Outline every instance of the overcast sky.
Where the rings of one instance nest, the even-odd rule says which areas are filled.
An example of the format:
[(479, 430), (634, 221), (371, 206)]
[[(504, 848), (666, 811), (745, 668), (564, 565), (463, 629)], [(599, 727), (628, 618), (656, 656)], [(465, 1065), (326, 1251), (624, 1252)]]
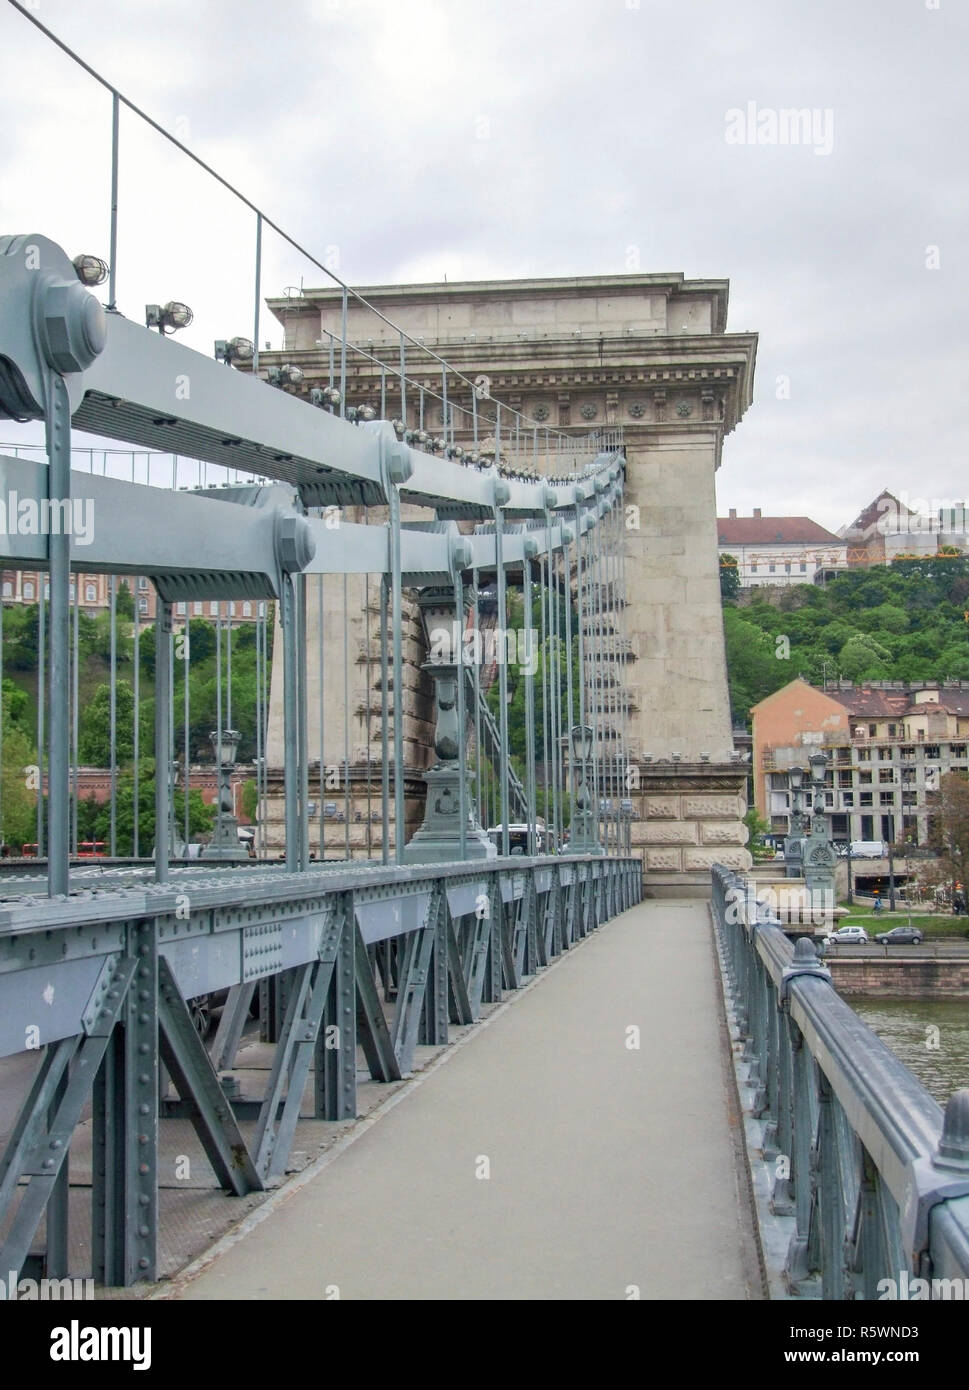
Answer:
[[(192, 0), (33, 0), (32, 11), (134, 101), (232, 180), (303, 244), (352, 283), (653, 271), (730, 279), (729, 329), (760, 333), (754, 405), (727, 443), (718, 483), (719, 510), (809, 515), (832, 528), (850, 520), (883, 486), (924, 499), (968, 496), (966, 376), (969, 13), (963, 0), (599, 0)], [(70, 251), (108, 252), (110, 97), (6, 2), (0, 0), (0, 231), (45, 233)], [(209, 353), (213, 337), (251, 333), (254, 218), (126, 113), (122, 119), (118, 306), (139, 319), (145, 302), (184, 298), (197, 314), (183, 340)], [(262, 271), (265, 295), (324, 277), (269, 234)], [(772, 112), (809, 109), (815, 122), (807, 143), (770, 143)], [(279, 344), (278, 324), (264, 311), (261, 336)], [(2, 439), (26, 438), (26, 430), (0, 421)]]

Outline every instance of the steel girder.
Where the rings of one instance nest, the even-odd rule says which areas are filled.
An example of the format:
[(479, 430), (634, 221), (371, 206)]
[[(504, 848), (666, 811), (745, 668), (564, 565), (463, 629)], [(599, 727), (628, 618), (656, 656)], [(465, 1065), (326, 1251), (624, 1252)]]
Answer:
[[(236, 1195), (259, 1190), (284, 1173), (311, 1068), (315, 1116), (339, 1121), (356, 1114), (355, 1050), (358, 1038), (374, 1080), (396, 1081), (412, 1069), (416, 1044), (446, 1044), (449, 1022), (468, 1024), (576, 938), (562, 929), (563, 895), (576, 903), (577, 933), (595, 919), (595, 899), (611, 881), (638, 880), (638, 861), (559, 859), (513, 859), (482, 864), (288, 873), (280, 871), (190, 874), (144, 889), (78, 893), (67, 902), (39, 898), (6, 904), (0, 916), (0, 1056), (40, 1048), (43, 1057), (0, 1164), (0, 1228), (8, 1231), (0, 1250), (3, 1269), (21, 1271), (43, 1218), (47, 1227), (46, 1273), (67, 1274), (67, 1166), (71, 1140), (85, 1103), (93, 1099), (94, 1172), (92, 1232), (95, 1276), (104, 1283), (125, 1284), (154, 1277), (157, 1265), (159, 1116), (189, 1117), (222, 1187)], [(253, 990), (263, 984), (276, 1009), (274, 1061), (261, 1099), (241, 1099), (227, 1092), (219, 1073), (233, 1068)], [(194, 1029), (186, 999), (227, 988), (228, 1003), (210, 1054)], [(159, 1062), (171, 1078), (179, 1099), (159, 1105)], [(255, 1137), (247, 1143), (238, 1125), (255, 1120)], [(396, 949), (396, 973), (385, 960)]]
[(789, 1159), (783, 1170), (774, 1168), (771, 1213), (794, 1219), (783, 1277), (789, 1290), (800, 1297), (877, 1299), (881, 1279), (969, 1277), (969, 1177), (965, 1144), (969, 1090), (953, 1096), (945, 1115), (929, 1093), (835, 991), (808, 938), (793, 946), (772, 914), (740, 878), (719, 865), (713, 868), (713, 911), (745, 1053), (750, 1062), (751, 1112), (764, 1122), (764, 1158), (773, 1164), (779, 1154)]

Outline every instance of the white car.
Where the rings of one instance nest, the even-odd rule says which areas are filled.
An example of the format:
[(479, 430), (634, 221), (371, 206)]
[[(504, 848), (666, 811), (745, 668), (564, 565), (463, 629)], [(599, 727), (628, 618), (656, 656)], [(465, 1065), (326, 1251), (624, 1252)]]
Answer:
[(841, 943), (864, 944), (868, 943), (869, 939), (868, 935), (864, 928), (856, 925), (841, 927), (826, 937), (826, 943), (831, 945)]

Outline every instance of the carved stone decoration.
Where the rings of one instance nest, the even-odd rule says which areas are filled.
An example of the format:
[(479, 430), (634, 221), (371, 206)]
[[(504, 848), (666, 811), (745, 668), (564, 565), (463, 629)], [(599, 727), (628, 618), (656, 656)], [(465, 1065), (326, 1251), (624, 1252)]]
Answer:
[(632, 401), (628, 407), (628, 413), (634, 418), (638, 419), (643, 417), (647, 408), (644, 403), (640, 401)]
[(713, 421), (714, 417), (714, 396), (712, 390), (706, 389), (701, 393), (702, 409), (702, 417), (704, 421)]
[(665, 389), (659, 389), (654, 392), (655, 419), (659, 422), (665, 421), (666, 417), (666, 393)]
[(587, 420), (591, 420), (595, 419), (598, 413), (598, 408), (594, 403), (589, 402), (581, 404), (580, 413), (583, 418)]
[(536, 405), (532, 413), (533, 417), (536, 421), (544, 422), (549, 418), (550, 412), (548, 405), (543, 402)]
[(676, 407), (677, 415), (683, 418), (689, 417), (692, 413), (693, 408), (691, 403), (687, 401), (679, 401)]

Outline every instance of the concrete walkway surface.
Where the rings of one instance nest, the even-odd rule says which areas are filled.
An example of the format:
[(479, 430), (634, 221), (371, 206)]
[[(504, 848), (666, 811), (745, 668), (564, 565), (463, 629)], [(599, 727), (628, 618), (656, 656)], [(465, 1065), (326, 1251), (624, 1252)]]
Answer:
[(691, 1299), (761, 1298), (758, 1258), (738, 1144), (742, 1136), (734, 1106), (708, 907), (700, 901), (650, 901), (607, 923), (496, 1013), (322, 1167), (318, 1174), (283, 1199), (195, 1276), (177, 1280), (171, 1294), (185, 1299)]

